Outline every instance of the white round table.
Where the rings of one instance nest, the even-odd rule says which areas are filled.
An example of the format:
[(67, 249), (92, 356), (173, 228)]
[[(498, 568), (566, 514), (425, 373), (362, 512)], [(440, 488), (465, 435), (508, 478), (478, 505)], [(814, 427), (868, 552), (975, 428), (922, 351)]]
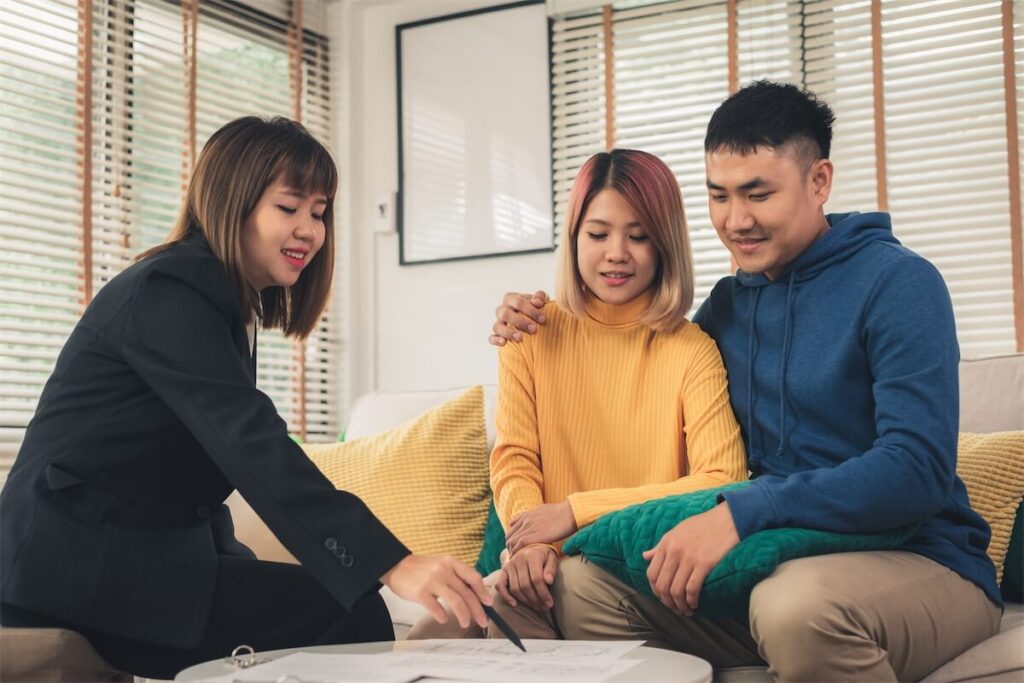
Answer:
[[(709, 662), (698, 657), (664, 649), (642, 646), (623, 656), (624, 661), (639, 659), (641, 663), (607, 680), (616, 683), (632, 682), (657, 683), (712, 683), (712, 668)], [(373, 654), (402, 650), (402, 641), (339, 645), (315, 646), (258, 653), (260, 658), (274, 659), (297, 652), (348, 654)], [(222, 658), (192, 666), (178, 673), (174, 681), (184, 683), (220, 676), (238, 671), (233, 665), (227, 664)], [(430, 678), (432, 683), (442, 680)]]

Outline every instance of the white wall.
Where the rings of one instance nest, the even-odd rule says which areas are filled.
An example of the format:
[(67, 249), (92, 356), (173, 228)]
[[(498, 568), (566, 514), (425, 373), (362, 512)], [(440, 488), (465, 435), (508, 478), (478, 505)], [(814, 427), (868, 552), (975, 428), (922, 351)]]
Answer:
[(347, 400), (374, 389), (393, 390), (443, 388), (496, 381), (496, 350), (487, 343), (494, 312), (504, 291), (545, 289), (550, 292), (554, 281), (554, 253), (547, 253), (411, 266), (398, 266), (398, 235), (374, 233), (371, 217), (376, 198), (397, 191), (397, 109), (395, 51), (395, 25), (408, 22), (502, 3), (498, 0), (343, 0), (328, 6), (327, 33), (331, 40), (333, 103), (336, 126), (333, 144), (340, 169), (342, 186), (338, 196), (339, 272), (335, 290), (348, 314), (344, 332), (348, 353)]

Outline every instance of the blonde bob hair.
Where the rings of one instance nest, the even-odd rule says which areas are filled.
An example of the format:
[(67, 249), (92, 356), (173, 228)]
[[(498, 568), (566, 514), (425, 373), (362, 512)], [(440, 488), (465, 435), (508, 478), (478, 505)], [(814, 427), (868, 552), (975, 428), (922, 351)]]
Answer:
[[(224, 267), (236, 291), (242, 311), (256, 310), (264, 328), (279, 328), (287, 335), (305, 339), (315, 328), (326, 305), (333, 276), (334, 256), (333, 201), (337, 186), (336, 166), (328, 150), (297, 122), (281, 117), (267, 119), (251, 116), (237, 119), (223, 126), (210, 137), (200, 154), (188, 185), (182, 210), (170, 234), (163, 244), (140, 255), (138, 259), (144, 259), (184, 240), (202, 235)], [(278, 179), (296, 191), (327, 196), (327, 204), (323, 212), (326, 241), (292, 287), (269, 287), (256, 292), (243, 277), (241, 240), (244, 224), (254, 210), (265, 190)]]
[(590, 203), (597, 194), (606, 189), (616, 190), (633, 209), (655, 247), (658, 257), (658, 270), (651, 288), (653, 294), (651, 304), (641, 317), (641, 322), (655, 331), (674, 331), (684, 324), (694, 296), (694, 282), (691, 250), (680, 188), (671, 170), (656, 156), (637, 150), (615, 149), (610, 152), (596, 154), (587, 160), (577, 175), (569, 195), (564, 237), (560, 247), (559, 266), (556, 287), (557, 297), (563, 307), (577, 317), (585, 317), (585, 302), (592, 295), (586, 288), (578, 267), (578, 239), (580, 228)]

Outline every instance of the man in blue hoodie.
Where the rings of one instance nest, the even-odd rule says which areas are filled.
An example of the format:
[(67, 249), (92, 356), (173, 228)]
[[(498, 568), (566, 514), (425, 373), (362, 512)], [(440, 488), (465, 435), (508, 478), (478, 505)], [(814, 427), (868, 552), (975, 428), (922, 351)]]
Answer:
[[(680, 523), (645, 554), (651, 586), (660, 602), (646, 598), (593, 565), (572, 558), (561, 565), (561, 611), (573, 616), (559, 623), (568, 638), (642, 638), (707, 658), (717, 667), (764, 663), (781, 680), (916, 680), (998, 630), (1002, 605), (987, 547), (990, 535), (987, 524), (971, 509), (964, 484), (955, 473), (958, 423), (958, 347), (951, 303), (944, 282), (934, 266), (897, 242), (887, 213), (824, 214), (834, 175), (829, 155), (834, 114), (812, 94), (790, 85), (757, 81), (728, 98), (713, 114), (704, 143), (711, 222), (740, 268), (736, 275), (721, 279), (693, 319), (718, 343), (728, 370), (731, 402), (743, 430), (753, 484), (725, 494), (715, 509)], [(740, 539), (767, 528), (798, 527), (853, 533), (879, 532), (910, 524), (921, 525), (899, 550), (828, 555), (789, 561), (753, 590), (748, 621), (693, 617), (704, 578)], [(499, 312), (492, 344), (530, 330), (546, 297), (540, 291), (531, 298), (509, 294)]]

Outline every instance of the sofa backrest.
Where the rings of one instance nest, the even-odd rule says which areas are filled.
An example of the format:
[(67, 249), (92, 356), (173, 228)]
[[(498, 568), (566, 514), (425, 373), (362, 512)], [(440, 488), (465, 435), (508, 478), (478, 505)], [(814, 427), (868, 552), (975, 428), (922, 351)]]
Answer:
[[(1024, 353), (969, 360), (960, 362), (960, 431), (986, 433), (997, 431), (1024, 430)], [(371, 435), (394, 428), (461, 394), (465, 387), (453, 389), (397, 392), (372, 392), (361, 397), (354, 406), (346, 433), (346, 440)], [(493, 447), (495, 438), (494, 419), (496, 400), (496, 384), (484, 385), (485, 413), (489, 450)]]
[(982, 433), (1024, 430), (1024, 353), (970, 360), (960, 362), (960, 431)]
[[(345, 431), (345, 439), (349, 440), (372, 435), (389, 430), (417, 417), (428, 410), (438, 406), (462, 394), (467, 388), (461, 387), (452, 389), (397, 392), (389, 392), (377, 391), (366, 394), (359, 398), (353, 408), (348, 426)], [(495, 441), (495, 430), (494, 423), (496, 400), (496, 385), (483, 385), (488, 452), (493, 449)]]

